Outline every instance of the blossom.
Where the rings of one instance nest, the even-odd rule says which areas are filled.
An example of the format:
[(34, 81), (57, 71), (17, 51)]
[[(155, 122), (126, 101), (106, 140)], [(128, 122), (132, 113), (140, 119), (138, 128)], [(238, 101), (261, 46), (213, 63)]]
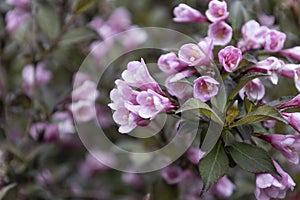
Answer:
[(232, 35), (232, 28), (227, 24), (223, 21), (218, 21), (216, 22), (215, 22), (210, 25), (209, 24), (208, 33), (208, 37), (212, 39), (213, 39), (214, 45), (216, 45), (223, 46), (227, 44), (231, 41)]
[(72, 112), (74, 119), (79, 122), (85, 122), (89, 121), (97, 116), (94, 114), (96, 113), (95, 108), (94, 102), (92, 101), (84, 100), (80, 100), (76, 102), (71, 103), (70, 109)]
[(161, 92), (161, 90), (158, 84), (152, 77), (149, 72), (145, 63), (143, 59), (141, 59), (141, 62), (137, 61), (132, 61), (127, 64), (127, 68), (121, 75), (125, 82), (130, 86), (138, 88), (142, 90), (148, 89), (152, 89), (157, 92)]
[(159, 57), (158, 62), (158, 66), (160, 69), (162, 71), (166, 73), (171, 74), (175, 73), (178, 71), (179, 71), (187, 66), (187, 64), (178, 58), (175, 53), (171, 52), (170, 53), (164, 54)]
[(200, 40), (198, 44), (198, 45), (202, 51), (202, 53), (203, 51), (206, 57), (206, 61), (203, 62), (203, 64), (205, 64), (209, 62), (214, 60), (213, 47), (214, 47), (213, 44), (213, 39), (208, 37), (204, 37), (206, 38)]
[(265, 39), (264, 48), (267, 52), (276, 52), (280, 51), (283, 47), (286, 38), (286, 34), (276, 30), (269, 30), (267, 34)]
[(266, 74), (271, 75), (267, 78), (274, 84), (277, 84), (278, 82), (278, 75), (277, 75), (282, 68), (283, 68), (284, 64), (284, 62), (275, 57), (268, 57), (268, 58), (257, 63), (253, 68), (255, 70), (257, 70), (263, 73), (268, 73)]
[(137, 94), (136, 99), (138, 105), (131, 106), (133, 105), (129, 104), (126, 104), (125, 107), (132, 112), (133, 112), (137, 114), (141, 117), (145, 119), (149, 119), (148, 118), (152, 119), (159, 113), (163, 111), (167, 111), (173, 108), (172, 104), (168, 98), (161, 95), (150, 89), (146, 90), (148, 91), (142, 91)]
[(187, 153), (187, 157), (190, 162), (195, 165), (198, 165), (199, 162), (202, 157), (204, 156), (205, 152), (202, 152), (199, 148), (193, 147), (192, 147), (188, 149)]
[(42, 122), (37, 122), (32, 125), (29, 132), (32, 138), (37, 141), (50, 142), (57, 141), (59, 137), (59, 133), (58, 128), (56, 124), (49, 124)]
[(6, 29), (8, 33), (12, 33), (25, 23), (31, 16), (30, 12), (29, 12), (26, 10), (18, 8), (14, 8), (13, 10), (9, 10), (6, 14), (5, 18), (6, 24)]
[(300, 90), (300, 68), (297, 68), (294, 72), (294, 80), (295, 86), (299, 92)]
[(189, 91), (187, 90), (189, 86), (187, 83), (181, 81), (185, 78), (193, 75), (194, 73), (194, 71), (190, 70), (187, 70), (171, 75), (166, 79), (165, 84), (166, 87), (169, 93), (172, 95), (182, 99), (183, 98), (189, 95)]
[(249, 98), (253, 100), (260, 100), (264, 97), (265, 93), (265, 88), (264, 86), (258, 78), (251, 80), (245, 87), (243, 87), (239, 92), (239, 94), (242, 99), (244, 99), (244, 93), (246, 93)]
[(242, 54), (241, 50), (235, 47), (231, 46), (228, 46), (223, 49), (219, 51), (218, 56), (220, 64), (222, 64), (224, 68), (227, 72), (231, 72), (237, 68), (239, 64), (242, 59)]
[(281, 152), (285, 157), (288, 161), (294, 164), (298, 164), (299, 162), (299, 157), (298, 152), (300, 152), (300, 135), (289, 135), (271, 134), (264, 134), (266, 135), (262, 135), (259, 137), (270, 143), (273, 147)]
[(16, 6), (17, 7), (25, 9), (29, 8), (30, 4), (30, 0), (6, 0), (6, 3), (12, 5)]
[(292, 59), (296, 61), (300, 61), (300, 46), (298, 46), (291, 48), (282, 50), (279, 52), (280, 54), (288, 58)]
[(300, 133), (300, 112), (296, 112), (292, 113), (281, 112), (281, 114), (288, 122), (292, 127)]
[(266, 26), (260, 26), (260, 24), (254, 20), (251, 20), (247, 22), (242, 26), (242, 32), (243, 40), (239, 42), (238, 46), (239, 48), (243, 48), (244, 50), (253, 49), (258, 49), (262, 47), (262, 46), (265, 42), (265, 38), (269, 30)]
[(183, 180), (185, 176), (184, 175), (184, 171), (177, 165), (173, 164), (173, 165), (168, 166), (162, 169), (161, 171), (161, 175), (164, 180), (169, 184), (176, 184)]
[(219, 197), (230, 197), (232, 195), (234, 188), (235, 190), (235, 185), (229, 180), (227, 176), (224, 176), (220, 179), (213, 185), (211, 190)]
[(298, 106), (296, 107), (300, 107), (300, 94), (298, 94), (298, 95), (294, 97), (294, 98), (287, 102), (280, 104), (275, 107), (279, 108), (283, 108), (294, 107)]
[(227, 10), (227, 3), (224, 1), (213, 0), (209, 2), (208, 9), (205, 13), (208, 19), (212, 22), (221, 21), (219, 20), (224, 20), (229, 16), (229, 12)]
[(187, 43), (189, 44), (184, 44), (180, 49), (178, 53), (179, 57), (179, 59), (186, 63), (190, 66), (195, 66), (205, 64), (207, 61), (207, 57), (201, 48), (197, 45), (192, 43)]
[(217, 85), (220, 84), (215, 79), (209, 76), (204, 76), (197, 78), (194, 82), (194, 97), (199, 99), (204, 102), (208, 101), (209, 100), (218, 93), (218, 89)]
[(181, 3), (176, 7), (174, 8), (173, 12), (175, 16), (176, 17), (172, 19), (176, 22), (203, 22), (207, 21), (206, 17), (200, 12), (197, 10), (185, 4)]
[(36, 68), (34, 68), (34, 66), (30, 64), (25, 66), (22, 71), (22, 77), (24, 81), (25, 87), (29, 87), (29, 88), (33, 87), (34, 84), (46, 84), (50, 81), (52, 77), (52, 72), (46, 69), (44, 63), (41, 63), (41, 62), (37, 64)]
[(284, 171), (281, 168), (274, 160), (273, 162), (277, 171), (281, 176), (280, 178), (276, 177), (269, 173), (264, 173), (256, 174), (256, 187), (254, 193), (257, 199), (262, 200), (269, 200), (272, 198), (276, 199), (279, 198), (283, 199), (286, 195), (286, 191), (289, 189), (293, 190), (295, 185), (295, 183), (291, 177)]
[(258, 16), (259, 23), (264, 26), (265, 26), (269, 27), (273, 25), (275, 21), (275, 16), (269, 15), (264, 14), (266, 13), (259, 13)]
[(127, 133), (131, 131), (137, 127), (137, 123), (140, 118), (139, 118), (137, 114), (131, 112), (126, 108), (119, 108), (119, 109), (115, 111), (113, 115), (113, 119), (116, 123), (120, 125), (119, 129), (117, 130), (121, 133)]

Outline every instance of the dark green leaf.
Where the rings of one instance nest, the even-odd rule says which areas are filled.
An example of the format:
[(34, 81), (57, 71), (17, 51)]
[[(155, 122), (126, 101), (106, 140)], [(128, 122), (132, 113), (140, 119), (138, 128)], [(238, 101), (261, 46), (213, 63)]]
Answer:
[(257, 108), (257, 109), (243, 117), (243, 118), (234, 123), (230, 126), (231, 128), (234, 127), (239, 126), (244, 124), (248, 124), (261, 121), (268, 120), (275, 120), (280, 121), (284, 123), (286, 123), (286, 121), (277, 110), (273, 107), (264, 105)]
[(228, 100), (232, 100), (244, 86), (252, 80), (256, 78), (267, 76), (268, 76), (268, 75), (261, 73), (249, 73), (247, 74), (242, 78), (238, 84), (232, 91), (229, 95), (228, 98)]
[(60, 28), (60, 24), (59, 17), (57, 13), (53, 7), (48, 4), (38, 4), (37, 16), (37, 20), (41, 28), (48, 37), (52, 39), (58, 35)]
[(233, 1), (229, 9), (230, 14), (229, 17), (233, 30), (240, 30), (241, 27), (244, 22), (244, 17), (243, 13), (244, 7), (242, 2), (240, 1)]
[(236, 143), (231, 145), (232, 146), (227, 147), (230, 154), (238, 166), (247, 171), (253, 173), (271, 173), (277, 176), (277, 172), (273, 164), (273, 162), (271, 158), (264, 150), (258, 147), (249, 144), (237, 142)]
[(240, 126), (238, 126), (237, 129), (240, 134), (240, 135), (243, 139), (244, 140), (250, 140), (251, 138), (252, 133), (253, 135), (253, 129), (252, 125), (246, 124)]
[(227, 130), (223, 132), (223, 140), (226, 146), (233, 144), (235, 142), (235, 138), (233, 134), (228, 130)]
[(243, 60), (245, 60), (251, 64), (257, 64), (258, 60), (255, 58), (256, 57), (248, 53), (244, 53), (246, 54), (243, 54)]
[(194, 98), (190, 98), (192, 99), (187, 100), (181, 107), (177, 112), (177, 113), (192, 110), (199, 110), (199, 114), (201, 114), (205, 115), (205, 116), (210, 118), (216, 122), (222, 124), (223, 124), (223, 120), (215, 113), (213, 109), (209, 107), (206, 103), (203, 102), (198, 99)]
[(220, 140), (215, 146), (212, 151), (205, 156), (205, 157), (200, 160), (199, 165), (199, 169), (203, 182), (203, 186), (202, 193), (206, 192), (211, 186), (213, 184), (223, 176), (224, 176), (227, 171), (229, 167), (229, 161), (224, 149)]
[(74, 14), (76, 14), (77, 15), (82, 13), (83, 12), (84, 12), (93, 7), (98, 1), (99, 0), (77, 0), (76, 5), (75, 3)]
[(248, 98), (246, 94), (245, 93), (244, 102), (244, 107), (247, 114), (251, 112), (252, 112), (252, 110), (256, 108), (256, 105)]
[(73, 44), (79, 42), (81, 42), (85, 40), (88, 40), (96, 36), (92, 31), (86, 28), (76, 28), (78, 29), (73, 29), (66, 33), (62, 38), (59, 43), (60, 46), (64, 46)]

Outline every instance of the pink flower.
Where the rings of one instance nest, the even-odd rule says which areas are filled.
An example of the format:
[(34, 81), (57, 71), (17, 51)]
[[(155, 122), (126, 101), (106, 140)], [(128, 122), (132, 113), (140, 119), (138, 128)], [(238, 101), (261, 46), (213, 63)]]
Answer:
[(30, 5), (30, 0), (6, 0), (6, 3), (12, 5), (16, 6), (17, 7), (23, 8), (24, 9), (28, 9)]
[(266, 13), (259, 13), (258, 16), (259, 22), (261, 25), (269, 27), (273, 25), (275, 21), (275, 16), (269, 15), (264, 14)]
[(72, 100), (75, 101), (82, 100), (95, 101), (99, 95), (99, 91), (97, 90), (97, 86), (95, 82), (88, 80), (86, 80), (79, 86), (72, 91)]
[(184, 174), (183, 170), (177, 165), (173, 164), (173, 165), (168, 166), (162, 169), (161, 171), (161, 175), (164, 180), (169, 184), (176, 184), (182, 181), (184, 178), (185, 177)]
[(263, 73), (268, 73), (266, 74), (271, 75), (267, 78), (274, 84), (277, 84), (278, 82), (278, 75), (277, 75), (279, 71), (283, 68), (284, 64), (284, 62), (275, 57), (270, 57), (266, 59), (259, 62), (255, 65), (253, 69), (256, 70), (257, 70)]
[(239, 94), (242, 99), (244, 99), (244, 93), (246, 93), (248, 97), (249, 98), (253, 100), (260, 100), (264, 97), (265, 93), (265, 88), (264, 86), (258, 78), (249, 82), (245, 87), (240, 90)]
[(138, 88), (142, 90), (144, 90), (151, 89), (157, 92), (161, 93), (161, 90), (158, 84), (152, 77), (149, 72), (145, 63), (143, 59), (141, 59), (141, 62), (136, 61), (132, 61), (127, 64), (127, 68), (121, 75), (125, 82), (130, 86)]
[(84, 100), (80, 100), (76, 102), (71, 103), (70, 109), (72, 112), (74, 119), (79, 122), (86, 122), (91, 120), (95, 118), (96, 117), (95, 112), (96, 114), (94, 102), (92, 101)]
[(298, 131), (299, 134), (300, 132), (300, 112), (291, 113), (281, 112), (281, 114), (288, 122), (294, 129)]
[(37, 141), (40, 142), (50, 142), (57, 141), (59, 138), (59, 133), (58, 128), (56, 124), (49, 124), (41, 122), (34, 123), (31, 127), (29, 132), (32, 138)]
[(271, 134), (265, 134), (267, 135), (262, 135), (259, 137), (270, 143), (273, 147), (281, 152), (285, 157), (288, 161), (294, 164), (298, 164), (299, 162), (299, 156), (298, 152), (300, 152), (300, 135), (289, 135)]
[(283, 108), (294, 107), (298, 106), (296, 107), (300, 107), (300, 94), (298, 94), (298, 95), (294, 97), (294, 98), (289, 101), (288, 102), (277, 105), (276, 107), (281, 109)]
[(298, 64), (286, 64), (279, 70), (279, 74), (282, 76), (286, 77), (291, 78), (293, 79), (295, 75), (296, 70), (299, 68), (300, 68), (300, 65)]
[(269, 30), (267, 34), (265, 40), (264, 49), (268, 52), (276, 52), (280, 51), (283, 47), (286, 38), (286, 34), (276, 30)]
[(276, 122), (275, 120), (267, 120), (263, 121), (263, 126), (266, 128), (273, 128), (275, 126)]
[(211, 190), (219, 197), (223, 197), (223, 198), (231, 196), (235, 188), (235, 185), (229, 180), (227, 176), (224, 176), (216, 182), (212, 187)]
[(277, 171), (281, 176), (281, 178), (275, 177), (271, 174), (270, 173), (266, 173), (256, 174), (256, 187), (254, 193), (257, 199), (262, 200), (270, 200), (271, 198), (278, 199), (276, 198), (284, 199), (286, 195), (286, 191), (289, 189), (293, 190), (295, 185), (295, 183), (291, 177), (287, 173), (283, 171), (279, 165), (274, 161), (273, 162)]
[(265, 37), (267, 34), (269, 30), (266, 26), (260, 26), (260, 24), (254, 20), (250, 20), (243, 25), (242, 30), (243, 40), (239, 42), (238, 48), (242, 48), (245, 50), (254, 49), (258, 49), (262, 47), (262, 46), (265, 42)]
[(48, 169), (44, 169), (38, 173), (36, 179), (39, 184), (45, 186), (53, 183), (54, 181), (53, 175)]
[(125, 107), (132, 112), (137, 114), (141, 117), (145, 119), (151, 118), (150, 119), (150, 120), (154, 118), (158, 114), (164, 111), (168, 111), (169, 110), (173, 107), (169, 99), (157, 93), (150, 89), (146, 90), (148, 91), (143, 91), (138, 93), (136, 99), (138, 105), (136, 105), (126, 104)]
[(190, 44), (185, 44), (182, 46), (181, 47), (178, 53), (179, 57), (179, 59), (186, 63), (190, 66), (195, 66), (205, 64), (207, 61), (207, 56), (199, 46), (195, 44), (189, 43)]
[(205, 64), (209, 62), (214, 60), (213, 47), (214, 49), (213, 43), (213, 39), (208, 37), (205, 37), (205, 38), (199, 41), (198, 45), (202, 51), (202, 53), (203, 51), (206, 57), (207, 57), (205, 62), (202, 63)]
[(219, 84), (215, 79), (209, 76), (204, 76), (197, 78), (194, 82), (194, 97), (199, 99), (204, 102), (208, 101), (209, 100), (218, 93), (218, 89), (217, 85)]
[(186, 83), (182, 82), (181, 83), (182, 79), (192, 76), (194, 73), (195, 72), (191, 70), (187, 70), (169, 76), (166, 80), (165, 83), (165, 85), (169, 93), (172, 95), (182, 99), (183, 98), (190, 95), (188, 89), (189, 85)]
[(207, 21), (206, 17), (200, 12), (198, 10), (194, 9), (189, 6), (185, 4), (181, 3), (176, 7), (174, 8), (173, 12), (175, 16), (176, 17), (172, 19), (176, 22), (203, 22)]
[[(34, 84), (47, 84), (51, 79), (52, 77), (52, 72), (46, 69), (44, 63), (38, 63), (35, 69), (33, 66), (34, 65), (27, 65), (23, 68), (22, 73), (22, 77), (24, 81), (25, 87), (29, 87), (29, 88), (33, 87)], [(36, 80), (36, 83), (35, 82)]]
[(132, 186), (136, 188), (140, 188), (144, 185), (143, 184), (141, 177), (138, 174), (134, 173), (123, 173), (121, 177), (123, 182), (127, 185)]
[(298, 46), (291, 48), (282, 50), (279, 52), (280, 54), (288, 58), (292, 59), (296, 61), (300, 61), (300, 46)]
[(74, 121), (70, 113), (68, 112), (55, 112), (51, 117), (53, 121), (57, 124), (60, 136), (60, 138), (64, 140), (64, 139), (68, 139), (70, 135), (74, 133), (75, 131), (74, 125), (73, 122)]
[(28, 11), (18, 8), (16, 8), (7, 12), (5, 18), (6, 24), (6, 28), (7, 32), (11, 34), (12, 33), (17, 29), (23, 25), (31, 16), (31, 15)]
[(208, 19), (212, 22), (221, 21), (219, 20), (224, 20), (229, 16), (229, 12), (227, 12), (227, 3), (224, 1), (213, 0), (209, 2), (208, 9), (205, 13)]
[(242, 59), (242, 54), (241, 50), (235, 47), (232, 46), (228, 46), (223, 49), (219, 51), (218, 55), (220, 64), (222, 64), (224, 68), (227, 72), (231, 72), (237, 68), (239, 64)]
[(297, 68), (294, 72), (294, 80), (295, 86), (300, 93), (300, 68)]
[(117, 33), (126, 30), (130, 27), (131, 23), (131, 17), (129, 11), (125, 8), (121, 7), (116, 9), (115, 9), (113, 13), (111, 15), (107, 21), (107, 24)]
[(219, 21), (215, 22), (210, 25), (209, 24), (208, 33), (208, 37), (212, 39), (213, 39), (214, 46), (215, 45), (223, 46), (227, 44), (231, 41), (232, 35), (232, 28), (227, 24), (223, 21)]
[(137, 127), (137, 123), (139, 120), (140, 119), (137, 114), (135, 114), (131, 112), (126, 108), (119, 108), (119, 109), (115, 111), (113, 115), (113, 119), (116, 123), (120, 125), (120, 126), (118, 130), (121, 133), (128, 133)]
[(112, 40), (104, 40), (102, 41), (95, 41), (90, 44), (89, 48), (94, 59), (96, 63), (100, 63), (102, 59), (111, 49), (113, 44)]
[(170, 53), (164, 54), (159, 57), (158, 62), (158, 66), (160, 69), (162, 71), (166, 73), (171, 74), (176, 73), (176, 72), (181, 70), (186, 67), (187, 67), (187, 64), (179, 59), (176, 55), (175, 53), (171, 52)]
[(205, 152), (202, 152), (199, 148), (193, 147), (192, 147), (188, 149), (187, 153), (187, 157), (190, 162), (195, 165), (198, 165), (199, 162), (202, 157), (204, 156)]

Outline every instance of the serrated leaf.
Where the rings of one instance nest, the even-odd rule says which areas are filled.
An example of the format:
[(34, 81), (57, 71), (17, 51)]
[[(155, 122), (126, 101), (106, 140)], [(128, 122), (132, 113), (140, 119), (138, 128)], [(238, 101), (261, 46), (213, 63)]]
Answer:
[(259, 107), (255, 110), (253, 112), (249, 113), (241, 119), (231, 125), (230, 128), (238, 126), (245, 124), (248, 124), (261, 121), (268, 120), (276, 120), (281, 122), (286, 123), (286, 121), (281, 115), (278, 111), (278, 110), (273, 107), (264, 105)]
[(260, 148), (249, 144), (238, 142), (236, 142), (227, 148), (234, 161), (235, 161), (238, 166), (247, 171), (253, 173), (271, 173), (275, 175), (278, 175), (271, 158), (267, 153), (267, 152)]
[(39, 24), (39, 25), (43, 31), (48, 37), (52, 39), (56, 36), (58, 35), (60, 28), (60, 23), (58, 14), (52, 6), (48, 4), (38, 4), (38, 8), (36, 16), (37, 16), (37, 20)]
[(81, 14), (81, 13), (86, 11), (94, 6), (98, 1), (99, 0), (77, 0), (77, 1), (74, 8), (74, 14), (79, 15), (77, 14)]
[(244, 86), (252, 80), (256, 78), (267, 76), (268, 76), (267, 74), (259, 73), (250, 73), (246, 74), (243, 78), (242, 77), (240, 81), (237, 85), (232, 91), (229, 95), (228, 98), (228, 100), (232, 100)]
[(3, 188), (0, 189), (0, 199), (3, 199), (9, 190), (10, 190), (16, 186), (16, 184), (15, 183), (8, 185), (3, 187)]
[(200, 160), (199, 165), (199, 169), (203, 182), (203, 186), (202, 193), (206, 192), (215, 182), (225, 175), (229, 167), (229, 161), (224, 149), (220, 140), (215, 146), (212, 151), (208, 153), (205, 157)]
[(223, 124), (223, 120), (215, 113), (213, 109), (209, 107), (206, 103), (203, 102), (198, 99), (194, 98), (190, 98), (192, 99), (187, 100), (181, 107), (177, 112), (178, 113), (190, 110), (194, 110), (198, 109), (199, 110), (199, 114), (202, 114), (218, 123)]
[(80, 42), (90, 39), (96, 36), (92, 31), (86, 28), (76, 28), (78, 29), (73, 29), (66, 33), (62, 38), (59, 43), (60, 46), (65, 46)]

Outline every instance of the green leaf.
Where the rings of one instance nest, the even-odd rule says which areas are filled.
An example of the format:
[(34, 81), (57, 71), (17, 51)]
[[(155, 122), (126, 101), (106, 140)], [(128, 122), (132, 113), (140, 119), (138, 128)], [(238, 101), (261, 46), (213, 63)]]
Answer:
[(256, 78), (267, 76), (268, 76), (268, 75), (261, 73), (250, 73), (246, 74), (243, 78), (242, 77), (239, 83), (237, 85), (232, 91), (229, 95), (228, 98), (228, 100), (232, 100), (244, 86), (252, 80)]
[(75, 3), (74, 11), (73, 11), (75, 15), (81, 14), (81, 13), (86, 11), (94, 6), (98, 1), (99, 0), (77, 0), (76, 5)]
[(220, 140), (215, 146), (212, 151), (208, 153), (205, 157), (200, 160), (199, 165), (199, 169), (203, 182), (203, 186), (202, 193), (206, 192), (211, 186), (213, 184), (222, 177), (224, 176), (227, 171), (229, 167), (229, 161), (224, 149)]
[(58, 14), (52, 6), (48, 4), (38, 4), (38, 8), (36, 16), (38, 21), (39, 25), (43, 31), (48, 37), (52, 39), (57, 36), (60, 30), (60, 23)]
[(176, 113), (178, 113), (190, 110), (194, 110), (199, 109), (199, 114), (202, 114), (209, 118), (210, 118), (216, 122), (222, 124), (224, 123), (222, 119), (215, 113), (213, 109), (209, 107), (206, 103), (203, 102), (198, 99), (194, 98), (190, 98), (192, 99), (187, 100)]
[(14, 183), (9, 185), (8, 185), (0, 189), (0, 199), (3, 199), (9, 190), (10, 190), (16, 186), (16, 184)]
[(257, 108), (257, 109), (250, 113), (245, 116), (241, 119), (231, 125), (230, 128), (238, 126), (245, 124), (248, 124), (265, 120), (276, 120), (281, 122), (286, 123), (286, 121), (281, 115), (278, 111), (278, 110), (273, 107), (264, 105)]
[(234, 161), (235, 161), (238, 166), (247, 171), (253, 173), (271, 173), (275, 175), (278, 175), (271, 158), (267, 153), (267, 152), (260, 148), (249, 144), (237, 142), (228, 147), (227, 148)]
[(250, 100), (246, 94), (245, 93), (244, 102), (244, 107), (247, 114), (251, 112), (252, 112), (253, 108), (254, 109), (258, 107)]
[(178, 191), (177, 187), (173, 185), (169, 185), (162, 180), (156, 182), (153, 187), (151, 194), (151, 199), (160, 200), (172, 200), (177, 199), (178, 195)]
[(73, 29), (66, 33), (62, 38), (59, 43), (60, 46), (65, 46), (80, 42), (91, 39), (96, 36), (93, 31), (90, 30), (86, 28), (75, 28), (77, 29)]

